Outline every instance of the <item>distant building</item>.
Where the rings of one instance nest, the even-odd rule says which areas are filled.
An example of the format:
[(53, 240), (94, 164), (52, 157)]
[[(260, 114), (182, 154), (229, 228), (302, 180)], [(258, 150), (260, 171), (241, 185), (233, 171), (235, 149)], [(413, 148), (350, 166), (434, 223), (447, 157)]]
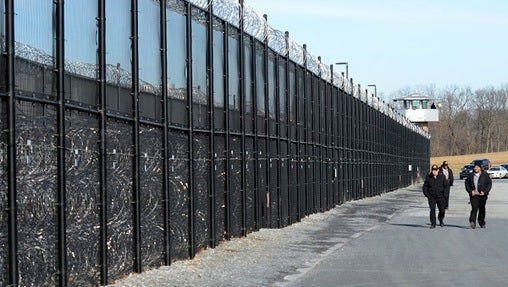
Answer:
[(404, 116), (409, 120), (419, 126), (427, 132), (429, 132), (428, 123), (431, 122), (435, 122), (439, 121), (439, 110), (433, 98), (423, 96), (419, 94), (415, 93), (406, 97), (394, 99), (394, 101), (400, 103), (397, 108), (398, 112)]

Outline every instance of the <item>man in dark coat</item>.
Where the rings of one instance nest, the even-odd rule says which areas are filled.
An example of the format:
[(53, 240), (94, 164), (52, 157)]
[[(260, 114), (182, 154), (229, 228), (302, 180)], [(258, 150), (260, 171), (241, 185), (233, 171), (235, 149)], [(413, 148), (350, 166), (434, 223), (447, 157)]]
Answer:
[(438, 216), (439, 222), (441, 227), (445, 226), (444, 225), (445, 210), (446, 202), (445, 195), (445, 191), (448, 186), (447, 180), (443, 174), (439, 172), (439, 167), (434, 164), (431, 169), (431, 172), (427, 175), (423, 185), (423, 194), (427, 197), (430, 210), (430, 216), (431, 228), (435, 228), (436, 224), (436, 214), (435, 209), (437, 205), (439, 211)]
[(440, 168), (439, 167), (439, 172), (445, 175), (445, 179), (446, 178), (448, 182), (448, 186), (445, 190), (445, 201), (446, 199), (445, 209), (448, 209), (449, 203), (449, 201), (450, 187), (454, 185), (453, 184), (454, 178), (452, 169), (448, 166), (448, 162), (447, 161), (443, 161), (443, 162)]
[(476, 220), (481, 228), (485, 228), (486, 224), (485, 220), (486, 210), (485, 208), (488, 196), (492, 186), (492, 181), (488, 173), (481, 168), (480, 164), (475, 164), (473, 169), (473, 173), (469, 174), (465, 181), (465, 187), (470, 197), (471, 210), (469, 219), (470, 225), (472, 229), (476, 228)]

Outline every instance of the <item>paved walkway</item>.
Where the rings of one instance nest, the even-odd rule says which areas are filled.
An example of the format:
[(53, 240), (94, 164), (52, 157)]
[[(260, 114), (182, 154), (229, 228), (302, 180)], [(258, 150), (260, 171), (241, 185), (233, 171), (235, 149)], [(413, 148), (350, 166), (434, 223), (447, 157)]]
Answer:
[(238, 238), (225, 242), (214, 249), (206, 250), (197, 255), (195, 259), (176, 262), (169, 266), (134, 275), (117, 282), (114, 286), (508, 286), (508, 183), (508, 179), (494, 180), (493, 189), (487, 203), (487, 229), (469, 229), (468, 220), (470, 207), (463, 181), (457, 179), (451, 191), (450, 207), (445, 219), (445, 227), (430, 228), (427, 202), (421, 191), (421, 183), (416, 185), (378, 196), (344, 204), (324, 213), (312, 215), (293, 225), (282, 229), (264, 229), (242, 238)]
[(433, 229), (429, 229), (428, 208), (424, 200), (412, 204), (406, 209), (392, 217), (388, 222), (376, 226), (374, 230), (366, 233), (324, 257), (311, 269), (292, 277), (288, 276), (289, 282), (281, 285), (288, 286), (508, 286), (508, 179), (494, 179), (492, 191), (487, 203), (487, 229), (470, 229), (468, 221), (470, 207), (463, 180), (456, 180), (451, 192), (450, 209), (445, 218), (445, 227)]

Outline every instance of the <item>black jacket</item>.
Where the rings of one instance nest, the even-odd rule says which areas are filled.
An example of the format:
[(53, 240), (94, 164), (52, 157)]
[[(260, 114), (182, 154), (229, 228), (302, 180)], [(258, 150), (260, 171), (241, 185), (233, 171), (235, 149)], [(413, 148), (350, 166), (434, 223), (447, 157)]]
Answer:
[[(449, 177), (448, 178), (448, 184), (449, 186), (453, 186), (454, 178), (453, 172), (450, 168), (449, 166), (448, 169), (447, 167)], [(439, 172), (442, 173), (444, 168), (442, 166), (439, 168)]]
[[(484, 192), (484, 196), (488, 196), (492, 186), (492, 180), (487, 172), (483, 171), (481, 171), (480, 176), (478, 180), (478, 190), (476, 191), (480, 192), (482, 191)], [(465, 181), (465, 188), (469, 195), (471, 195), (471, 192), (475, 189), (474, 180), (474, 173), (470, 173), (467, 177)]]
[(435, 198), (441, 198), (445, 196), (444, 192), (448, 185), (446, 178), (442, 173), (438, 173), (438, 174), (434, 179), (434, 175), (432, 173), (432, 172), (427, 175), (423, 185), (423, 192), (426, 197), (430, 197), (431, 196)]

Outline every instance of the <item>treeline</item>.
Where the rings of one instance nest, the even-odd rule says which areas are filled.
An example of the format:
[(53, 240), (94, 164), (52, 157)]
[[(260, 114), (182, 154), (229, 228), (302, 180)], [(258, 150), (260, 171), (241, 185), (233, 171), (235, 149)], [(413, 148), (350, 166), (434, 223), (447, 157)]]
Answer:
[(439, 110), (439, 122), (429, 123), (429, 131), (431, 135), (431, 156), (459, 155), (508, 151), (508, 113), (507, 109), (508, 93), (508, 85), (504, 85), (499, 88), (489, 87), (473, 91), (471, 88), (463, 88), (454, 86), (442, 89), (438, 89), (431, 85), (418, 88), (414, 91), (406, 90), (397, 92), (397, 97), (406, 96), (416, 92), (435, 99)]

